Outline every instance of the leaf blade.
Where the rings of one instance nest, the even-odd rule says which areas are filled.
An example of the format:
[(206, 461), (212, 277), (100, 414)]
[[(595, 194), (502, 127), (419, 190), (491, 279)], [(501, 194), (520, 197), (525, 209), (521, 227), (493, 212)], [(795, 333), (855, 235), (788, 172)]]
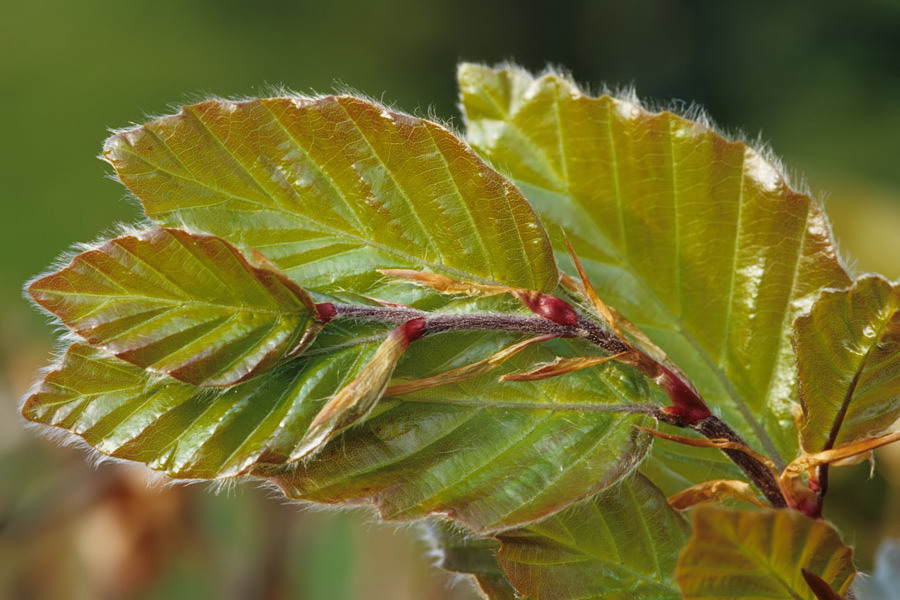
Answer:
[(615, 486), (529, 527), (500, 534), (500, 560), (517, 589), (529, 597), (539, 598), (572, 599), (592, 597), (615, 598), (680, 598), (680, 593), (674, 579), (676, 556), (688, 537), (688, 523), (670, 508), (661, 492), (646, 478), (638, 474), (624, 480)]
[(317, 327), (315, 305), (303, 289), (276, 271), (251, 265), (233, 246), (218, 238), (191, 234), (179, 230), (159, 229), (113, 239), (98, 248), (78, 254), (64, 269), (35, 281), (27, 288), (33, 299), (90, 343), (138, 366), (196, 385), (225, 386), (235, 384), (266, 370), (310, 341)]
[(256, 247), (294, 279), (323, 292), (346, 287), (348, 276), (366, 273), (370, 284), (377, 278), (374, 269), (409, 266), (454, 276), (461, 279), (546, 291), (554, 289), (558, 276), (549, 243), (539, 220), (514, 186), (482, 162), (452, 134), (438, 124), (393, 112), (363, 99), (344, 97), (259, 99), (242, 103), (210, 101), (184, 108), (181, 113), (114, 136), (105, 143), (104, 156), (115, 168), (121, 180), (140, 198), (149, 217), (169, 226), (186, 225), (221, 236), (243, 247)]
[[(809, 308), (821, 289), (846, 285), (849, 280), (838, 262), (823, 213), (808, 196), (792, 191), (781, 174), (762, 156), (740, 142), (728, 142), (706, 126), (668, 113), (649, 113), (633, 101), (585, 95), (572, 84), (551, 74), (537, 79), (515, 69), (494, 70), (474, 65), (461, 65), (459, 75), (470, 144), (513, 179), (545, 221), (565, 229), (600, 295), (654, 340), (689, 375), (704, 397), (716, 400), (726, 421), (782, 466), (798, 452), (789, 408), (797, 396), (789, 331), (793, 318)], [(563, 239), (552, 239), (561, 264), (565, 264)]]
[(801, 571), (805, 569), (818, 576), (840, 594), (845, 594), (849, 588), (855, 573), (849, 547), (843, 545), (837, 532), (828, 523), (812, 519), (792, 510), (756, 511), (734, 511), (700, 506), (694, 513), (692, 536), (678, 562), (678, 581), (686, 598), (754, 598), (759, 597), (816, 600)]
[(874, 437), (886, 430), (900, 417), (900, 395), (892, 391), (900, 379), (900, 287), (892, 285), (880, 277), (868, 276), (856, 281), (850, 289), (826, 291), (807, 314), (798, 318), (793, 326), (804, 420), (801, 436), (802, 445), (809, 453), (848, 445), (865, 438)]

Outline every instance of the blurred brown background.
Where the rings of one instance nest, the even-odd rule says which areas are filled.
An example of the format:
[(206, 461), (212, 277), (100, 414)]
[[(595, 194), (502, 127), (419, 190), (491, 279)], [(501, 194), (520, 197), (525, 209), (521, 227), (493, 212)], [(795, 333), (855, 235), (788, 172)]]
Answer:
[[(463, 599), (475, 597), (465, 585), (453, 587), (429, 563), (424, 546), (406, 529), (374, 524), (366, 514), (310, 512), (283, 505), (271, 494), (244, 484), (215, 495), (203, 486), (148, 487), (142, 470), (108, 465), (94, 470), (79, 450), (60, 449), (24, 430), (16, 405), (52, 348), (52, 327), (20, 297), (23, 281), (43, 270), (71, 244), (100, 236), (118, 221), (134, 221), (139, 214), (120, 186), (104, 177), (111, 171), (95, 158), (108, 128), (129, 125), (198, 97), (264, 95), (277, 84), (299, 91), (328, 91), (347, 85), (406, 110), (460, 122), (455, 107), (454, 65), (459, 59), (492, 63), (509, 59), (536, 71), (550, 64), (564, 65), (582, 84), (634, 84), (642, 98), (703, 104), (722, 127), (761, 136), (826, 202), (842, 251), (860, 271), (877, 270), (896, 280), (900, 273), (900, 4), (891, 0), (726, 3), (659, 0), (572, 2), (516, 2), (385, 0), (375, 3), (272, 0), (28, 1), (0, 0), (0, 197), (3, 209), (0, 272), (0, 598), (142, 598)], [(876, 475), (870, 480), (867, 464), (835, 471), (829, 514), (856, 544), (858, 564), (868, 570), (876, 544), (885, 536), (900, 537), (900, 449), (883, 451)]]

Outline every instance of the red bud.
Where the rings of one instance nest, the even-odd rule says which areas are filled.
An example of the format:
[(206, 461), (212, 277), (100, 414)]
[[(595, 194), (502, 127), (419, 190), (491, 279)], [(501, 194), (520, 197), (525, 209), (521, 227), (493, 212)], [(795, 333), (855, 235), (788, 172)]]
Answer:
[(527, 290), (516, 290), (514, 293), (531, 311), (557, 324), (570, 327), (576, 327), (578, 319), (577, 314), (573, 308), (566, 302), (556, 297), (538, 292)]

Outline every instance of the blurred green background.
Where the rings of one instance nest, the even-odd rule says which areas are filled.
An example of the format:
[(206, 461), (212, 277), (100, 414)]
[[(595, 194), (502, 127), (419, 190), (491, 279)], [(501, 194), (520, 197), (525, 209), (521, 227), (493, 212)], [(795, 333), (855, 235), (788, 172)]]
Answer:
[[(17, 402), (48, 357), (53, 328), (21, 298), (21, 286), (72, 245), (109, 232), (113, 223), (138, 219), (138, 211), (96, 156), (109, 128), (128, 126), (200, 97), (265, 95), (275, 87), (324, 92), (351, 87), (410, 112), (435, 115), (459, 125), (453, 66), (460, 60), (494, 63), (510, 59), (532, 70), (561, 64), (586, 86), (634, 84), (641, 97), (684, 105), (700, 103), (724, 129), (760, 136), (825, 199), (842, 251), (860, 271), (877, 270), (894, 279), (900, 277), (900, 8), (898, 0), (795, 2), (694, 2), (673, 0), (524, 2), (385, 0), (376, 3), (273, 0), (31, 1), (0, 0), (0, 196), (3, 206), (0, 272), (0, 598), (145, 598), (462, 599), (475, 597), (465, 585), (452, 587), (429, 563), (425, 548), (410, 531), (374, 524), (371, 516), (358, 513), (312, 513), (284, 506), (271, 495), (246, 484), (214, 496), (205, 486), (148, 488), (143, 471), (112, 466), (91, 469), (80, 450), (60, 449), (26, 431), (16, 413)], [(869, 480), (867, 465), (836, 471), (830, 514), (856, 544), (858, 564), (869, 569), (879, 539), (900, 535), (900, 451), (883, 451), (877, 475)]]

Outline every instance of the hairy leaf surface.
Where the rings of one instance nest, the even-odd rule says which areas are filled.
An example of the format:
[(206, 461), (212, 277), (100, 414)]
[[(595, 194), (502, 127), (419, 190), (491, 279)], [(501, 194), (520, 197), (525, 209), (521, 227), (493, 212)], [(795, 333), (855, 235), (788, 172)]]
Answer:
[[(638, 326), (682, 368), (710, 404), (756, 448), (771, 455), (780, 466), (797, 454), (797, 439), (790, 408), (798, 396), (790, 329), (794, 318), (809, 309), (822, 288), (846, 286), (849, 282), (835, 255), (826, 218), (811, 197), (791, 189), (777, 168), (745, 144), (726, 140), (705, 125), (667, 112), (651, 113), (630, 100), (585, 95), (568, 81), (552, 75), (536, 78), (515, 69), (495, 70), (473, 65), (461, 65), (459, 75), (470, 143), (502, 171), (509, 174), (554, 233), (565, 229), (601, 297)], [(558, 237), (553, 241), (563, 263), (566, 248)]]
[(793, 510), (751, 511), (737, 511), (699, 506), (694, 513), (692, 536), (678, 562), (677, 578), (686, 599), (707, 599), (764, 598), (792, 600), (817, 600), (803, 576), (802, 569), (812, 572), (841, 594), (847, 593), (855, 573), (850, 548), (842, 543), (836, 530), (822, 520), (814, 520)]
[(612, 487), (529, 527), (502, 533), (498, 538), (501, 542), (500, 559), (516, 589), (533, 599), (573, 600), (587, 598), (629, 599), (634, 598), (675, 599), (682, 597), (674, 580), (677, 556), (688, 537), (688, 523), (667, 504), (665, 496), (644, 476), (637, 474)]
[[(528, 347), (493, 372), (471, 380), (405, 395), (402, 399), (382, 399), (364, 423), (346, 431), (309, 460), (283, 469), (260, 471), (281, 486), (287, 496), (324, 503), (373, 502), (384, 518), (407, 520), (437, 513), (453, 517), (479, 533), (490, 532), (537, 520), (618, 481), (639, 465), (649, 441), (629, 425), (646, 421), (645, 417), (604, 412), (605, 406), (648, 397), (646, 380), (626, 367), (615, 365), (604, 371), (586, 371), (579, 377), (522, 383), (497, 381), (504, 372), (523, 370), (529, 365), (551, 361), (558, 352), (573, 352), (564, 341), (552, 350), (545, 347)], [(433, 336), (410, 345), (395, 375), (427, 375), (466, 364), (474, 356), (487, 356), (521, 337), (487, 331)]]
[(810, 314), (799, 317), (793, 325), (804, 419), (801, 435), (802, 444), (809, 453), (850, 444), (864, 438), (874, 437), (883, 432), (900, 417), (900, 287), (892, 285), (880, 277), (868, 276), (856, 281), (850, 289), (825, 292), (812, 308)]
[(24, 417), (36, 422), (63, 428), (83, 438), (91, 446), (105, 455), (142, 462), (173, 477), (212, 479), (246, 474), (257, 463), (284, 463), (297, 451), (301, 437), (324, 400), (361, 370), (378, 343), (370, 343), (304, 358), (281, 365), (260, 378), (225, 389), (200, 388), (165, 377), (155, 376), (133, 365), (82, 343), (71, 346), (61, 361), (23, 406)]
[[(200, 388), (147, 372), (96, 349), (77, 343), (24, 406), (25, 418), (72, 431), (104, 454), (143, 462), (174, 477), (218, 478), (250, 473), (274, 479), (291, 497), (328, 503), (374, 503), (385, 518), (407, 520), (433, 513), (450, 514), (480, 531), (501, 529), (533, 521), (612, 484), (637, 467), (649, 443), (631, 424), (645, 422), (645, 417), (603, 412), (604, 406), (648, 397), (647, 383), (629, 368), (618, 365), (563, 381), (554, 379), (523, 384), (498, 382), (499, 373), (550, 360), (557, 355), (549, 348), (533, 347), (510, 359), (501, 370), (469, 381), (410, 394), (402, 400), (382, 399), (365, 419), (346, 430), (310, 458), (297, 463), (301, 440), (324, 403), (359, 373), (387, 332), (371, 337), (349, 324), (330, 324), (303, 355), (270, 371), (265, 377), (224, 389)], [(415, 378), (454, 367), (494, 352), (522, 337), (489, 331), (438, 335), (412, 344), (398, 367), (397, 376)]]
[(183, 227), (218, 235), (244, 248), (257, 248), (296, 281), (321, 292), (349, 289), (361, 293), (378, 278), (377, 268), (408, 267), (442, 273), (466, 280), (551, 292), (559, 277), (547, 236), (532, 209), (515, 186), (488, 166), (450, 132), (435, 123), (394, 112), (372, 102), (348, 96), (315, 98), (271, 98), (243, 102), (209, 101), (183, 108), (180, 113), (110, 137), (103, 155), (114, 166), (121, 180), (139, 197), (148, 216), (164, 226)]
[(235, 247), (216, 237), (190, 234), (180, 230), (160, 229), (113, 239), (97, 249), (79, 253), (65, 269), (34, 281), (27, 289), (33, 298), (91, 344), (150, 371), (165, 374), (195, 385), (222, 386), (236, 383), (272, 366), (289, 353), (300, 351), (318, 327), (313, 319), (316, 308), (306, 292), (279, 272), (251, 265)]

